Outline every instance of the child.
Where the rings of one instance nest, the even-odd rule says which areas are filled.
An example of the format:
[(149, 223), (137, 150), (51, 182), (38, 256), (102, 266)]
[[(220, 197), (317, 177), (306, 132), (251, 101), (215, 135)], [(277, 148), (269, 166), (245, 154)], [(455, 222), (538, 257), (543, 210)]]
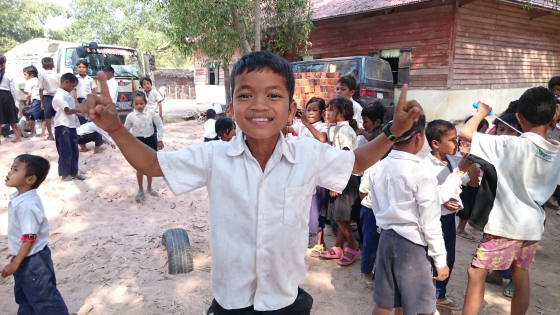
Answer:
[(114, 77), (114, 69), (110, 66), (108, 66), (103, 69), (103, 72), (107, 78), (107, 83), (109, 94), (110, 97), (114, 104), (117, 104), (118, 90), (118, 84)]
[(7, 60), (4, 55), (0, 55), (0, 125), (9, 124), (13, 130), (15, 138), (11, 142), (21, 142), (21, 138), (18, 131), (17, 126), (18, 121), (17, 110), (15, 103), (17, 99), (16, 92), (13, 79), (11, 75), (6, 74), (6, 64)]
[(42, 66), (45, 71), (42, 75), (39, 76), (38, 83), (40, 99), (41, 103), (41, 107), (44, 111), (46, 126), (49, 135), (46, 140), (55, 140), (52, 131), (52, 120), (56, 113), (52, 106), (53, 99), (61, 83), (59, 75), (53, 71), (54, 67), (54, 62), (52, 58), (48, 57), (45, 57), (41, 59)]
[[(124, 127), (128, 130), (140, 141), (155, 151), (162, 150), (164, 146), (162, 141), (163, 137), (163, 124), (161, 118), (152, 110), (146, 108), (147, 102), (145, 95), (142, 91), (138, 91), (133, 94), (132, 98), (134, 111), (127, 115)], [(135, 201), (139, 202), (144, 199), (143, 180), (144, 175), (141, 171), (137, 170), (137, 178), (139, 190), (135, 197)], [(149, 194), (153, 196), (157, 196), (156, 191), (152, 189), (152, 176), (146, 174), (147, 180), (147, 189)], [(157, 131), (157, 141), (154, 135), (154, 125)]]
[[(316, 184), (341, 193), (351, 173), (360, 173), (377, 161), (393, 142), (385, 135), (351, 152), (339, 150), (307, 138), (291, 142), (286, 141), (280, 132), (294, 116), (297, 106), (293, 99), (295, 81), (290, 64), (281, 57), (266, 51), (245, 54), (234, 66), (231, 73), (232, 102), (229, 107), (242, 132), (230, 142), (216, 141), (190, 146), (175, 152), (155, 152), (124, 129), (105, 89), (100, 97), (87, 99), (82, 104), (89, 118), (110, 134), (133, 167), (150, 176), (163, 176), (174, 194), (184, 193), (207, 185), (210, 204), (209, 210), (210, 238), (212, 257), (211, 279), (214, 298), (209, 313), (214, 315), (229, 314), (259, 314), (270, 310), (277, 314), (310, 314), (313, 298), (298, 286), (307, 273), (304, 260), (308, 243), (308, 212)], [(408, 129), (421, 113), (416, 101), (406, 102), (406, 84), (396, 107), (395, 120), (391, 132), (398, 135)], [(104, 75), (100, 73), (100, 84), (105, 87)]]
[(511, 267), (512, 279), (515, 284), (511, 307), (512, 314), (525, 314), (529, 306), (530, 296), (529, 268), (534, 261), (536, 248), (544, 230), (545, 213), (541, 205), (551, 196), (559, 182), (557, 175), (560, 170), (560, 159), (556, 159), (560, 144), (553, 140), (549, 141), (545, 140), (548, 125), (555, 115), (556, 107), (556, 96), (544, 87), (536, 87), (526, 91), (518, 101), (517, 115), (520, 124), (525, 133), (518, 137), (494, 137), (473, 132), (479, 123), (492, 110), (489, 106), (479, 102), (477, 113), (461, 130), (460, 136), (463, 141), (471, 142), (471, 156), (492, 165), (495, 169), (496, 177), (495, 197), (491, 211), (484, 226), (484, 235), (468, 270), (469, 280), (463, 310), (464, 315), (477, 314), (482, 304), (484, 296), (484, 283), (487, 270), (505, 270)]
[[(76, 88), (76, 95), (79, 104), (86, 98), (88, 94), (95, 94), (97, 86), (94, 79), (88, 75), (87, 76), (87, 72), (89, 67), (89, 64), (85, 59), (81, 59), (76, 62), (76, 69), (78, 73), (78, 84)], [(77, 116), (81, 124), (85, 124), (87, 122), (85, 118), (81, 116)]]
[[(362, 145), (368, 141), (372, 140), (371, 134), (374, 129), (381, 129), (383, 122), (383, 118), (387, 111), (386, 107), (380, 102), (371, 103), (362, 110), (361, 114), (363, 122), (363, 129), (358, 129), (357, 134), (359, 137), (359, 145)], [(377, 130), (374, 134), (380, 134)]]
[[(38, 83), (38, 72), (35, 66), (31, 65), (23, 69), (23, 73), (24, 77), (27, 81), (24, 90), (27, 94), (27, 101), (26, 99), (27, 106), (30, 106), (30, 113), (29, 117), (30, 121), (30, 126), (32, 134), (38, 136), (44, 136), (46, 127), (44, 111), (41, 107), (41, 103), (40, 99)], [(41, 122), (42, 128), (41, 134), (36, 134), (36, 122), (37, 120)]]
[(59, 156), (58, 165), (58, 173), (62, 181), (72, 181), (72, 179), (85, 180), (84, 176), (78, 174), (78, 163), (79, 159), (78, 144), (78, 138), (76, 130), (79, 124), (76, 114), (80, 112), (76, 107), (75, 99), (72, 92), (78, 83), (78, 79), (74, 74), (66, 73), (61, 76), (61, 83), (52, 101), (52, 107), (56, 114), (54, 117), (54, 123), (56, 146)]
[(80, 152), (87, 152), (88, 150), (86, 144), (90, 142), (95, 142), (94, 154), (98, 154), (103, 152), (100, 146), (104, 143), (106, 143), (114, 149), (116, 148), (115, 144), (109, 135), (105, 131), (100, 128), (93, 122), (87, 122), (79, 126), (76, 130), (78, 137), (78, 144), (80, 148)]
[[(393, 149), (386, 158), (373, 166), (370, 172), (370, 191), (371, 205), (381, 232), (376, 263), (374, 299), (376, 305), (372, 315), (389, 315), (394, 307), (396, 314), (433, 314), (436, 310), (434, 279), (441, 281), (448, 277), (449, 269), (446, 264), (446, 253), (440, 220), (441, 213), (437, 182), (427, 163), (415, 155), (422, 150), (425, 139), (424, 132), (426, 119), (422, 116), (410, 129), (395, 141)], [(437, 277), (433, 277), (432, 259), (437, 272)], [(390, 122), (384, 128), (391, 128)]]
[(552, 78), (551, 78), (548, 84), (548, 89), (552, 92), (553, 92), (557, 99), (558, 100), (560, 101), (560, 76), (556, 76)]
[[(551, 121), (547, 130), (546, 137), (547, 140), (551, 140), (560, 141), (560, 125), (559, 121), (560, 117), (560, 100), (557, 104), (557, 108), (556, 113), (552, 121)], [(558, 186), (554, 193), (547, 201), (544, 205), (546, 207), (556, 211), (559, 216), (560, 214), (560, 206), (558, 203), (560, 196), (560, 186)], [(560, 81), (560, 76), (559, 79)]]
[[(446, 259), (450, 277), (454, 265), (455, 259), (456, 229), (455, 220), (455, 212), (463, 208), (460, 196), (462, 184), (466, 184), (470, 177), (466, 176), (463, 181), (463, 176), (468, 166), (472, 165), (473, 163), (464, 158), (458, 163), (454, 159), (457, 147), (457, 132), (455, 126), (450, 122), (443, 120), (435, 120), (427, 124), (425, 132), (427, 141), (431, 149), (430, 154), (424, 159), (428, 166), (428, 171), (435, 175), (438, 183), (439, 201), (441, 205), (441, 215), (440, 219), (445, 248), (447, 254)], [(436, 282), (436, 305), (453, 310), (457, 310), (461, 307), (446, 296), (447, 291), (446, 288), (449, 280), (449, 276), (446, 280)]]
[(517, 118), (515, 113), (506, 113), (508, 112), (502, 114), (499, 118), (494, 121), (496, 135), (500, 136), (501, 135), (515, 136), (519, 136), (521, 131), (523, 132), (522, 128)]
[(340, 78), (339, 79), (336, 86), (336, 93), (337, 97), (344, 97), (348, 98), (352, 101), (354, 114), (352, 119), (356, 120), (359, 129), (363, 129), (363, 124), (361, 112), (362, 112), (362, 106), (352, 98), (353, 95), (357, 87), (357, 84), (354, 75), (348, 75)]
[(24, 138), (28, 138), (31, 136), (26, 133), (29, 133), (34, 134), (34, 132), (32, 132), (32, 128), (31, 126), (32, 122), (30, 119), (30, 115), (31, 115), (29, 106), (25, 106), (22, 110), (22, 117), (19, 122), (18, 125), (18, 130), (20, 135)]
[(163, 97), (159, 91), (152, 89), (153, 85), (152, 80), (148, 77), (144, 77), (140, 79), (140, 84), (142, 88), (146, 95), (147, 102), (146, 108), (153, 111), (158, 114), (163, 122), (162, 109), (162, 105)]
[(11, 258), (11, 262), (2, 269), (1, 276), (5, 278), (14, 274), (14, 291), (15, 299), (19, 306), (17, 314), (31, 314), (58, 315), (69, 314), (68, 310), (62, 297), (56, 286), (56, 281), (50, 249), (47, 245), (49, 234), (49, 226), (37, 189), (45, 179), (49, 171), (50, 165), (48, 161), (42, 157), (24, 154), (16, 157), (6, 178), (6, 186), (16, 188), (17, 191), (10, 195), (8, 207), (8, 245)]
[[(359, 243), (355, 240), (350, 222), (351, 212), (354, 205), (359, 197), (358, 190), (359, 192), (360, 178), (358, 175), (352, 174), (346, 186), (341, 194), (334, 191), (327, 191), (322, 214), (328, 220), (335, 220), (338, 226), (335, 245), (321, 254), (321, 258), (326, 259), (338, 259), (338, 265), (345, 266), (351, 265), (360, 254)], [(329, 101), (329, 109), (330, 113), (329, 120), (330, 123), (336, 123), (336, 127), (334, 133), (333, 146), (339, 150), (354, 151), (358, 146), (357, 136), (355, 132), (356, 128), (356, 122), (353, 118), (353, 109), (351, 101), (347, 98), (343, 97), (339, 97)], [(347, 241), (347, 247), (342, 251), (345, 241)]]
[(230, 118), (222, 117), (216, 121), (215, 126), (215, 131), (221, 141), (229, 142), (232, 138), (236, 136), (236, 128), (235, 124)]
[(206, 112), (206, 121), (204, 125), (204, 132), (203, 136), (204, 138), (204, 142), (214, 141), (219, 139), (215, 129), (216, 119), (215, 121), (216, 114), (215, 110), (209, 108)]

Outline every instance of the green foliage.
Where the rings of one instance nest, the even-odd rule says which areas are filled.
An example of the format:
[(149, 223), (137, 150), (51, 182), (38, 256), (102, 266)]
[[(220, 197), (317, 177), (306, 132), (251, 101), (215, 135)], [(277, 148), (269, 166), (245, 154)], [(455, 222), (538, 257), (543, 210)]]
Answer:
[(40, 2), (33, 0), (2, 0), (0, 3), (0, 54), (4, 53), (19, 44), (33, 38), (48, 36), (44, 27), (47, 18), (56, 16), (65, 15), (66, 11), (61, 7), (50, 2)]

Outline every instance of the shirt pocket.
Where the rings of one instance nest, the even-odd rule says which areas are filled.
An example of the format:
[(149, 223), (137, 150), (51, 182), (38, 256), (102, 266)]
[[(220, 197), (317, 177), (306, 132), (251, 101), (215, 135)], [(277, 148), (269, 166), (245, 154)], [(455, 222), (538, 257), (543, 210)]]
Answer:
[(312, 183), (300, 187), (290, 188), (285, 188), (284, 200), (283, 219), (283, 224), (289, 226), (293, 227), (297, 225), (300, 220), (304, 210), (303, 205), (308, 203), (306, 201), (311, 198), (311, 196), (314, 192), (316, 186)]

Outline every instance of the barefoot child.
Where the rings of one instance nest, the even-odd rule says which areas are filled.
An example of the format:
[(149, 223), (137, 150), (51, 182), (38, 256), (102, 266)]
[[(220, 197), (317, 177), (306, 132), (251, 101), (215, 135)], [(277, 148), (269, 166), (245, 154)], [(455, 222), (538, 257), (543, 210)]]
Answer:
[(62, 315), (68, 314), (68, 310), (60, 293), (57, 289), (51, 253), (47, 244), (49, 236), (49, 226), (37, 189), (45, 179), (49, 171), (50, 165), (48, 161), (42, 157), (25, 154), (16, 157), (6, 178), (6, 186), (16, 188), (17, 191), (10, 195), (8, 207), (8, 244), (11, 262), (2, 269), (1, 276), (5, 278), (14, 274), (14, 293), (16, 301), (19, 305), (18, 314)]
[[(162, 141), (163, 137), (163, 124), (161, 118), (152, 110), (146, 108), (147, 102), (144, 91), (137, 91), (132, 95), (132, 100), (134, 111), (127, 115), (124, 127), (141, 142), (155, 151), (161, 150), (164, 146)], [(139, 190), (135, 197), (138, 202), (144, 199), (143, 179), (144, 173), (137, 169), (137, 178)], [(147, 189), (149, 194), (153, 196), (157, 196), (156, 191), (152, 189), (152, 176), (146, 175), (147, 179)], [(157, 142), (154, 136), (154, 125), (157, 131)]]
[(460, 136), (463, 141), (471, 142), (471, 156), (493, 165), (497, 177), (493, 205), (484, 225), (484, 235), (468, 270), (469, 279), (462, 315), (473, 315), (478, 313), (483, 302), (485, 289), (484, 282), (488, 270), (505, 270), (511, 267), (512, 279), (515, 285), (511, 307), (511, 314), (526, 314), (530, 300), (529, 268), (534, 261), (536, 248), (544, 230), (545, 213), (542, 206), (552, 194), (559, 182), (557, 175), (560, 171), (560, 159), (557, 154), (560, 148), (560, 143), (553, 140), (549, 141), (545, 140), (547, 128), (556, 113), (556, 96), (546, 88), (536, 87), (526, 91), (518, 101), (517, 116), (524, 133), (518, 137), (491, 136), (475, 133), (477, 125), (490, 113), (491, 107), (479, 102), (477, 114), (461, 129)]
[[(297, 106), (293, 99), (295, 80), (290, 64), (281, 57), (265, 51), (258, 51), (242, 56), (232, 69), (231, 78), (232, 103), (228, 105), (242, 131), (231, 142), (215, 141), (190, 146), (174, 152), (156, 152), (138, 140), (122, 126), (115, 107), (105, 91), (100, 98), (88, 98), (82, 104), (90, 119), (109, 132), (132, 167), (149, 176), (164, 176), (172, 192), (179, 195), (206, 185), (210, 202), (209, 210), (210, 240), (212, 255), (211, 281), (214, 298), (208, 314), (261, 314), (273, 311), (277, 314), (310, 314), (313, 298), (298, 286), (307, 273), (304, 261), (308, 243), (308, 215), (313, 191), (317, 185), (339, 192), (343, 190), (351, 173), (360, 173), (377, 161), (393, 143), (384, 135), (352, 152), (339, 150), (307, 138), (291, 142), (285, 140), (280, 132), (294, 116)], [(409, 128), (421, 112), (416, 102), (406, 102), (406, 84), (396, 108), (393, 133), (399, 135)], [(101, 72), (100, 85), (106, 84)]]

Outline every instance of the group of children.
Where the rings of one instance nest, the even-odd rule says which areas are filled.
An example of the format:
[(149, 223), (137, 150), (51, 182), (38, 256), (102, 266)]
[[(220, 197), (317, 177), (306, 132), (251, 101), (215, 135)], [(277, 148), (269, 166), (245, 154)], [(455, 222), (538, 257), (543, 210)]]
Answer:
[[(205, 143), (187, 147), (175, 152), (155, 152), (164, 145), (153, 137), (153, 124), (160, 125), (160, 116), (147, 108), (148, 100), (145, 93), (135, 93), (133, 97), (134, 112), (122, 123), (110, 94), (105, 77), (100, 75), (101, 97), (90, 97), (81, 104), (80, 111), (111, 136), (129, 163), (148, 178), (164, 176), (173, 194), (181, 194), (204, 186), (208, 189), (212, 264), (211, 279), (214, 298), (207, 314), (310, 314), (314, 299), (299, 286), (306, 273), (304, 259), (309, 241), (308, 232), (318, 232), (318, 243), (312, 250), (312, 256), (338, 260), (339, 265), (348, 266), (362, 255), (362, 273), (374, 281), (374, 315), (383, 314), (433, 314), (437, 305), (457, 310), (458, 305), (446, 296), (446, 286), (454, 264), (456, 235), (473, 240), (465, 230), (467, 220), (485, 232), (471, 263), (463, 314), (476, 314), (481, 308), (488, 271), (510, 269), (514, 287), (511, 314), (526, 314), (530, 291), (528, 271), (544, 229), (544, 204), (557, 188), (560, 163), (556, 158), (560, 142), (546, 139), (547, 129), (558, 121), (557, 97), (547, 88), (529, 88), (509, 110), (517, 120), (503, 114), (488, 135), (481, 133), (489, 127), (485, 119), (492, 109), (480, 101), (476, 114), (468, 120), (458, 136), (454, 125), (441, 119), (426, 123), (420, 104), (406, 100), (408, 85), (404, 86), (396, 107), (387, 110), (380, 104), (369, 105), (361, 111), (363, 129), (359, 128), (351, 96), (356, 87), (351, 77), (342, 77), (337, 86), (338, 96), (327, 104), (317, 97), (309, 101), (299, 123), (292, 123), (298, 106), (292, 100), (295, 82), (291, 67), (283, 58), (268, 52), (253, 52), (242, 57), (233, 68), (231, 75), (232, 102), (229, 109), (234, 117), (214, 120), (210, 111), (205, 132)], [(2, 271), (3, 278), (14, 273), (17, 299), (21, 311), (32, 305), (40, 314), (67, 314), (68, 310), (55, 287), (52, 263), (44, 236), (48, 226), (35, 191), (47, 175), (49, 164), (37, 157), (18, 156), (5, 182), (18, 190), (10, 198), (10, 254), (15, 258)], [(40, 262), (40, 276), (51, 283), (52, 309), (29, 297), (35, 292), (26, 291), (27, 266), (32, 258)], [(321, 232), (329, 220), (337, 229), (336, 242), (328, 250)], [(53, 106), (71, 118), (75, 108), (58, 104), (70, 96), (60, 93)], [(354, 236), (351, 221), (361, 222), (362, 249)], [(60, 83), (66, 93), (75, 83), (74, 78), (66, 77)], [(424, 159), (417, 157), (426, 140), (432, 152)], [(525, 133), (512, 138), (510, 129)], [(460, 223), (456, 228), (455, 215), (459, 210)], [(477, 202), (480, 195), (492, 204)]]

